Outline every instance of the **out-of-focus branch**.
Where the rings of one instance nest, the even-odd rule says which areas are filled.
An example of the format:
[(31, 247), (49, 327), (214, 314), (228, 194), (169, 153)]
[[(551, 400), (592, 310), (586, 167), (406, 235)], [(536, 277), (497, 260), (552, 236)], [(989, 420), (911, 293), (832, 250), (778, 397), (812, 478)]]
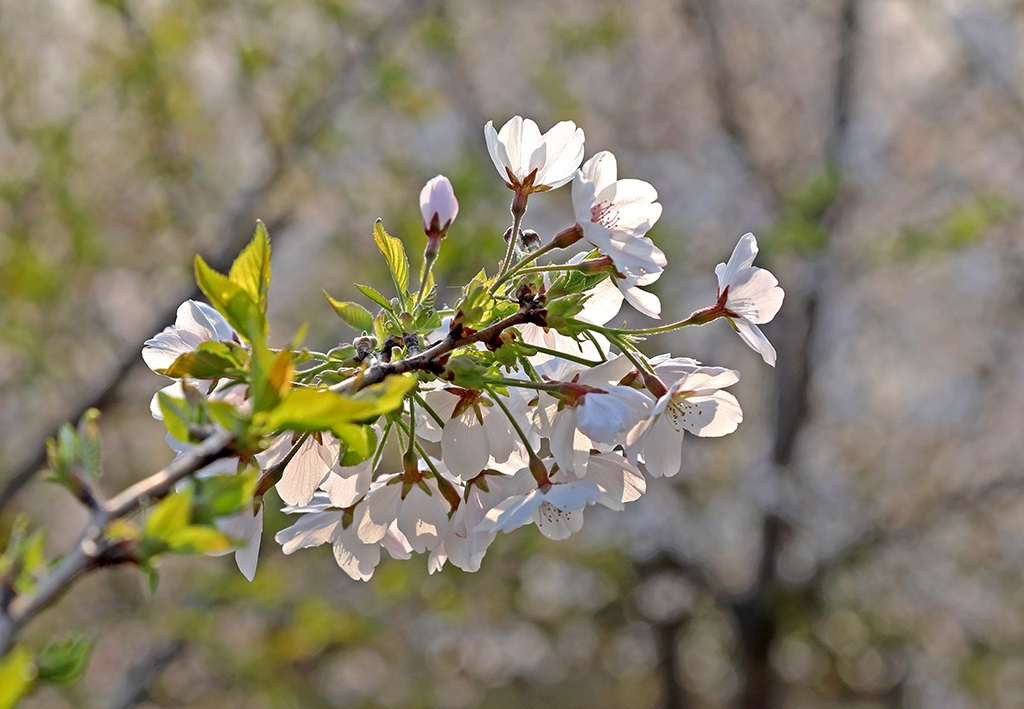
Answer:
[(144, 702), (149, 695), (151, 688), (169, 664), (175, 660), (185, 648), (186, 644), (184, 640), (178, 639), (162, 643), (151, 651), (148, 656), (129, 670), (123, 684), (111, 705), (112, 709), (131, 709)]
[[(406, 2), (366, 33), (364, 43), (343, 66), (327, 91), (303, 111), (297, 122), (294, 138), (289, 151), (277, 147), (273, 152), (273, 163), (263, 178), (244, 191), (223, 217), (221, 232), (233, 235), (224, 248), (206, 260), (215, 270), (226, 271), (237, 254), (251, 237), (258, 207), (288, 174), (290, 167), (315, 146), (319, 133), (348, 101), (358, 94), (351, 90), (354, 81), (360, 77), (361, 70), (379, 58), (390, 46), (390, 38), (397, 32), (404, 31), (421, 10), (416, 2)], [(104, 409), (116, 402), (121, 383), (142, 363), (136, 348), (125, 354), (104, 381), (57, 420), (78, 420), (89, 408)], [(14, 467), (14, 471), (0, 489), (0, 514), (17, 494), (46, 463), (45, 444), (47, 436), (30, 448), (30, 453)], [(157, 332), (174, 321), (178, 304), (184, 300), (202, 297), (198, 288), (193, 287), (182, 297), (175, 297), (153, 322), (149, 332)], [(265, 220), (271, 232), (281, 229), (291, 218), (287, 212)]]
[[(251, 237), (252, 232), (251, 223), (255, 205), (269, 188), (265, 182), (248, 190), (229, 213), (225, 222), (233, 227), (229, 232), (235, 235), (222, 250), (207, 260), (211, 267), (221, 271), (227, 271), (235, 257)], [(143, 363), (138, 348), (125, 353), (104, 382), (76, 404), (75, 408), (64, 413), (59, 419), (77, 421), (90, 409), (104, 410), (117, 400), (121, 386), (130, 374)], [(3, 483), (0, 493), (0, 513), (4, 510), (18, 493), (46, 463), (46, 448), (44, 439), (32, 446), (29, 456), (14, 466), (14, 471)], [(178, 304), (184, 300), (203, 297), (197, 286), (193, 286), (188, 292), (174, 299), (173, 304), (162, 310), (150, 331), (157, 332), (166, 324), (174, 322)], [(286, 224), (288, 216), (271, 221), (268, 226), (271, 231), (282, 228)]]
[(194, 474), (214, 461), (232, 454), (235, 436), (224, 431), (210, 435), (190, 452), (176, 459), (164, 469), (126, 489), (99, 507), (93, 514), (74, 549), (46, 576), (40, 580), (32, 592), (15, 596), (8, 606), (0, 611), (0, 658), (11, 649), (18, 631), (37, 614), (54, 602), (82, 575), (95, 569), (132, 561), (131, 551), (121, 543), (110, 541), (105, 534), (111, 521), (127, 516), (149, 501), (161, 499), (169, 494), (177, 482)]
[(720, 4), (718, 0), (682, 0), (683, 17), (694, 18), (700, 23), (704, 45), (704, 54), (709, 74), (710, 87), (720, 126), (731, 142), (735, 153), (750, 174), (754, 176), (763, 186), (776, 206), (781, 203), (781, 191), (768, 171), (763, 168), (755, 157), (749, 134), (741, 120), (736, 98), (737, 91), (734, 79), (728, 65), (727, 54), (721, 38), (721, 20), (718, 13)]
[[(825, 249), (806, 266), (810, 276), (807, 291), (791, 290), (780, 323), (784, 330), (776, 340), (780, 345), (779, 367), (776, 377), (776, 422), (771, 463), (778, 474), (783, 474), (791, 466), (798, 436), (806, 424), (809, 412), (808, 404), (813, 374), (813, 339), (820, 316), (819, 304), (830, 251), (826, 243)], [(776, 704), (777, 680), (770, 663), (770, 653), (777, 630), (777, 622), (771, 603), (777, 585), (776, 566), (788, 523), (775, 511), (768, 510), (763, 519), (760, 544), (761, 556), (754, 583), (745, 596), (732, 605), (738, 624), (744, 664), (745, 682), (741, 705), (749, 709), (766, 709)], [(840, 52), (836, 63), (833, 87), (833, 115), (824, 156), (825, 167), (838, 176), (841, 171), (843, 146), (847, 135), (852, 109), (859, 16), (859, 0), (844, 0), (839, 16), (838, 41)], [(845, 212), (845, 200), (840, 196), (822, 217), (821, 226), (830, 237)]]

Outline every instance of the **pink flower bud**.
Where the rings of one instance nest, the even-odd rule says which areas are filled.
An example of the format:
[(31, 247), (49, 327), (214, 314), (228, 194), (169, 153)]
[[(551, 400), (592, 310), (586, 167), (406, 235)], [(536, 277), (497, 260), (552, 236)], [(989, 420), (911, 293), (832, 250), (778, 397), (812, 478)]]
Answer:
[(425, 234), (433, 238), (442, 238), (458, 214), (459, 205), (450, 182), (446, 176), (439, 175), (427, 182), (421, 191), (420, 196), (420, 204)]

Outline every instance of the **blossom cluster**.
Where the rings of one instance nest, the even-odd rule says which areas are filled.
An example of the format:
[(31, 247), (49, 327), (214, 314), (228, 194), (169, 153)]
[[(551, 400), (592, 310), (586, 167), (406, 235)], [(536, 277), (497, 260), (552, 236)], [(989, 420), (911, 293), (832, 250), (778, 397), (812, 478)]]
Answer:
[[(772, 274), (753, 265), (758, 243), (751, 233), (740, 238), (730, 258), (715, 269), (719, 286), (712, 304), (676, 323), (632, 330), (608, 326), (626, 303), (643, 315), (660, 320), (662, 305), (648, 287), (661, 277), (668, 260), (647, 234), (663, 213), (655, 188), (641, 179), (619, 179), (615, 156), (604, 150), (584, 161), (584, 131), (568, 120), (542, 134), (535, 122), (516, 116), (497, 131), (489, 121), (484, 130), (488, 152), (502, 180), (513, 193), (506, 254), (495, 276), (478, 275), (452, 308), (437, 308), (431, 268), (457, 217), (459, 205), (450, 182), (439, 174), (419, 194), (426, 245), (419, 294), (408, 292), (408, 264), (384, 231), (378, 243), (389, 262), (398, 291), (397, 305), (370, 288), (359, 286), (381, 309), (375, 315), (354, 304), (331, 301), (339, 315), (362, 332), (343, 353), (313, 354), (312, 366), (293, 375), (302, 388), (347, 393), (372, 379), (416, 375), (397, 406), (360, 423), (367, 450), (357, 455), (348, 428), (280, 425), (248, 460), (220, 460), (203, 473), (229, 473), (247, 465), (257, 467), (297, 522), (274, 536), (285, 554), (329, 543), (340, 568), (355, 580), (371, 579), (383, 551), (398, 559), (426, 553), (431, 573), (450, 563), (466, 571), (476, 571), (497, 534), (533, 524), (550, 539), (564, 539), (582, 529), (585, 510), (596, 503), (617, 511), (646, 493), (646, 477), (670, 477), (679, 473), (684, 435), (716, 437), (734, 432), (743, 419), (741, 405), (727, 389), (740, 380), (738, 371), (667, 354), (649, 358), (636, 347), (641, 338), (722, 318), (771, 366), (776, 352), (757, 325), (772, 321), (785, 295)], [(151, 368), (179, 380), (163, 391), (164, 401), (196, 392), (246, 413), (255, 388), (244, 373), (226, 369), (213, 378), (184, 375), (183, 361), (212, 342), (253, 348), (220, 310), (194, 300), (181, 305), (175, 324), (146, 343), (142, 356)], [(522, 225), (529, 197), (571, 183), (574, 222), (545, 243)], [(252, 508), (218, 520), (218, 526), (237, 542), (236, 561), (248, 579), (255, 573), (263, 520), (261, 495)], [(191, 445), (171, 434), (168, 442), (181, 454)], [(560, 249), (570, 257), (542, 264), (539, 259)], [(159, 419), (167, 409), (155, 398), (153, 412)]]

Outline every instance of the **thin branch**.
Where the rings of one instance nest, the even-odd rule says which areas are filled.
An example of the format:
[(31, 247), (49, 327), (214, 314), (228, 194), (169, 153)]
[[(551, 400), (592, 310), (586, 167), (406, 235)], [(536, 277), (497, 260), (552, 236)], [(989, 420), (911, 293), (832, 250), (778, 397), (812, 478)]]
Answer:
[(388, 376), (416, 371), (430, 371), (438, 368), (440, 358), (460, 347), (478, 342), (491, 341), (510, 327), (528, 323), (543, 324), (544, 310), (537, 305), (529, 303), (521, 306), (519, 311), (481, 330), (467, 333), (460, 327), (453, 328), (445, 339), (420, 353), (414, 356), (392, 362), (377, 364), (329, 388), (335, 392), (353, 394), (368, 386), (382, 382)]
[(0, 658), (12, 648), (17, 633), (29, 620), (54, 602), (82, 575), (97, 568), (131, 561), (130, 551), (106, 539), (106, 529), (112, 521), (127, 516), (149, 501), (161, 499), (169, 494), (177, 482), (194, 474), (214, 461), (233, 454), (234, 435), (224, 432), (219, 432), (211, 435), (189, 452), (176, 459), (164, 469), (130, 487), (111, 499), (95, 512), (84, 530), (76, 547), (46, 576), (40, 580), (32, 592), (16, 596), (0, 617)]
[(782, 202), (781, 193), (768, 171), (763, 168), (755, 157), (750, 138), (746, 129), (740, 119), (740, 112), (737, 105), (735, 80), (728, 66), (726, 50), (720, 35), (719, 0), (681, 0), (681, 7), (684, 17), (698, 19), (702, 26), (704, 41), (704, 54), (709, 73), (709, 82), (721, 129), (730, 140), (736, 155), (750, 173), (764, 186), (776, 206)]
[[(298, 121), (290, 154), (281, 150), (274, 150), (272, 165), (264, 178), (244, 191), (223, 218), (221, 232), (234, 235), (224, 248), (206, 260), (213, 269), (224, 272), (228, 270), (234, 258), (251, 237), (257, 208), (289, 173), (291, 165), (316, 148), (315, 140), (320, 132), (355, 94), (349, 91), (351, 82), (360, 77), (361, 68), (371, 64), (391, 46), (390, 37), (409, 26), (421, 10), (417, 3), (409, 1), (366, 33), (360, 56), (344, 62), (342, 68), (333, 84), (304, 111)], [(78, 420), (89, 408), (106, 409), (117, 400), (120, 387), (130, 373), (142, 366), (137, 347), (126, 352), (102, 385), (84, 397), (76, 407), (57, 420)], [(32, 452), (14, 467), (14, 471), (0, 489), (0, 514), (8, 506), (16, 495), (46, 463), (45, 441), (52, 436), (47, 436), (30, 448)], [(178, 305), (182, 300), (200, 298), (202, 293), (194, 286), (184, 298), (177, 298), (155, 318), (149, 332), (156, 332), (174, 321)], [(291, 216), (286, 212), (274, 219), (265, 220), (271, 233), (283, 228)]]
[(145, 701), (149, 695), (151, 688), (170, 663), (174, 661), (186, 647), (185, 640), (177, 639), (162, 643), (156, 647), (140, 662), (132, 667), (128, 672), (124, 682), (111, 705), (113, 709), (132, 709)]

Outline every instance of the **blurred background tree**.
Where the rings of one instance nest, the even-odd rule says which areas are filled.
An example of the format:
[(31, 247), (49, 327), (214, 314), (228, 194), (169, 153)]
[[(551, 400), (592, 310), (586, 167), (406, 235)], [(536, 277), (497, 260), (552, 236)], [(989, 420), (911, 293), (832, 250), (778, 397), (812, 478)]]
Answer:
[[(5, 534), (20, 509), (50, 529), (54, 553), (72, 540), (85, 515), (37, 476), (45, 437), (91, 404), (103, 409), (108, 486), (134, 481), (172, 457), (147, 406), (160, 381), (141, 364), (140, 344), (167, 324), (190, 287), (194, 252), (223, 269), (263, 218), (275, 242), (272, 321), (282, 333), (308, 321), (310, 346), (329, 347), (347, 336), (318, 291), (355, 299), (352, 278), (377, 268), (370, 232), (378, 215), (413, 244), (421, 231), (415, 196), (426, 179), (441, 171), (452, 178), (463, 211), (439, 258), (440, 273), (455, 282), (503, 252), (499, 205), (508, 198), (485, 154), (481, 126), (520, 113), (547, 126), (569, 118), (587, 130), (587, 154), (612, 149), (623, 172), (656, 185), (666, 213), (651, 235), (669, 256), (672, 271), (655, 286), (669, 314), (685, 316), (713, 293), (712, 269), (748, 229), (760, 237), (766, 265), (787, 289), (786, 306), (766, 331), (780, 352), (773, 372), (723, 326), (675, 333), (671, 349), (744, 371), (736, 388), (748, 421), (726, 441), (686, 440), (683, 472), (618, 516), (591, 510), (583, 535), (556, 545), (531, 532), (500, 540), (477, 575), (385, 562), (368, 585), (348, 580), (325, 551), (284, 559), (269, 537), (284, 521), (272, 518), (255, 583), (247, 584), (227, 559), (170, 563), (153, 598), (136, 572), (117, 570), (90, 578), (32, 628), (37, 634), (96, 629), (97, 650), (81, 683), (34, 694), (25, 707), (297, 707), (1018, 706), (1024, 703), (1024, 474), (1024, 244), (1020, 206), (1024, 197), (1024, 6), (1013, 0), (601, 0), (585, 1), (347, 0), (0, 0), (0, 522)], [(533, 201), (525, 225), (549, 236), (570, 223), (566, 190)], [(652, 339), (649, 354), (670, 348)]]

